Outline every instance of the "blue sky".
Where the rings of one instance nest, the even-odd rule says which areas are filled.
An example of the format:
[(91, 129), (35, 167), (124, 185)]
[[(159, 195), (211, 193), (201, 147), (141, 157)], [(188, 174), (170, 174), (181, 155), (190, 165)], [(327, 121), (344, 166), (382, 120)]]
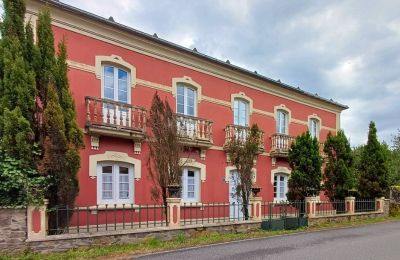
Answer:
[(61, 0), (63, 2), (107, 18), (111, 16), (118, 22), (148, 33), (157, 33), (159, 37), (190, 48), (196, 47), (198, 51), (222, 60), (228, 59), (233, 63), (264, 75), (334, 100), (351, 107), (342, 114), (342, 126), (354, 146), (366, 142), (369, 120), (376, 122), (380, 139), (389, 142), (400, 126), (400, 0), (368, 1), (341, 0), (331, 1), (306, 0), (298, 1), (232, 0), (121, 0), (116, 1), (102, 0)]

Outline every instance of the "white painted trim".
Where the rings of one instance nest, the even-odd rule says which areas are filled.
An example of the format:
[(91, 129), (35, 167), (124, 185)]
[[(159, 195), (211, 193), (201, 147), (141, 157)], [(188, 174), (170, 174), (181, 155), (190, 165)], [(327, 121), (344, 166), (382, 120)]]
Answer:
[(202, 163), (198, 162), (191, 158), (180, 158), (180, 165), (182, 165), (182, 167), (189, 167), (196, 168), (200, 170), (200, 178), (201, 182), (205, 182), (206, 180), (206, 165)]
[(132, 157), (131, 157), (127, 155), (129, 154), (120, 152), (112, 151), (106, 151), (105, 153), (101, 154), (90, 155), (89, 158), (89, 175), (92, 179), (93, 178), (97, 177), (97, 164), (100, 162), (107, 161), (120, 162), (134, 165), (134, 177), (137, 181), (141, 179), (141, 161)]
[(246, 101), (249, 105), (248, 117), (250, 117), (251, 114), (252, 116), (253, 110), (253, 100), (249, 97), (243, 92), (241, 92), (237, 93), (231, 94), (231, 108), (233, 112), (234, 110), (234, 103), (235, 99), (241, 99)]
[[(226, 166), (225, 169), (225, 182), (228, 183), (229, 183), (230, 179), (230, 172), (233, 171), (237, 171), (237, 168), (234, 166)], [(256, 168), (252, 168), (253, 176), (252, 175), (253, 179), (252, 177), (253, 181), (253, 184), (256, 183), (257, 177), (257, 170)]]
[[(130, 76), (130, 84), (133, 88), (136, 84), (136, 68), (131, 64), (125, 61), (119, 56), (115, 55), (110, 55), (112, 56), (95, 56), (95, 74), (97, 79), (101, 79), (102, 80), (102, 75), (103, 73), (102, 68), (104, 64), (108, 64), (113, 65), (117, 67), (125, 68), (129, 74)], [(102, 86), (103, 86), (103, 82), (102, 81)]]
[(172, 78), (172, 94), (176, 99), (177, 93), (177, 85), (180, 83), (186, 85), (193, 88), (197, 90), (197, 96), (196, 94), (197, 102), (198, 103), (200, 103), (202, 99), (202, 86), (196, 82), (191, 79), (191, 77), (185, 76), (184, 77), (176, 78)]
[(274, 175), (277, 174), (284, 174), (288, 176), (289, 177), (290, 177), (291, 171), (292, 170), (287, 167), (283, 167), (281, 166), (276, 168), (272, 170), (271, 171), (271, 183), (273, 186), (274, 180)]

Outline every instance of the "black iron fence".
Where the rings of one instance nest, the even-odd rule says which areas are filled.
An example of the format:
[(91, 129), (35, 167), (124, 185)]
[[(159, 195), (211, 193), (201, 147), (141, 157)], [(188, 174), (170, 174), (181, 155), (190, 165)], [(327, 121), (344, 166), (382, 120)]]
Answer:
[(346, 205), (345, 200), (335, 200), (333, 201), (320, 201), (316, 202), (316, 210), (315, 215), (318, 216), (328, 216), (344, 214), (346, 213)]
[(376, 200), (374, 199), (356, 199), (355, 204), (355, 211), (356, 213), (367, 212), (371, 212), (376, 211)]
[(165, 206), (161, 205), (136, 205), (132, 204), (114, 205), (109, 205), (99, 205), (92, 207), (76, 207), (72, 208), (67, 206), (60, 206), (48, 209), (47, 211), (49, 220), (48, 230), (48, 234), (58, 234), (89, 233), (94, 232), (146, 228), (167, 226), (167, 211)]

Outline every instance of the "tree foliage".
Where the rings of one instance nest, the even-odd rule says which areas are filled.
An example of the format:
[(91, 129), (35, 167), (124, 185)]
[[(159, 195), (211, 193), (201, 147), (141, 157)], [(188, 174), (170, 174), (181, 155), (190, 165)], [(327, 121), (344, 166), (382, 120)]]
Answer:
[(289, 151), (289, 163), (292, 170), (288, 183), (289, 192), (287, 194), (288, 200), (302, 200), (308, 196), (314, 196), (320, 193), (322, 175), (321, 171), (322, 163), (322, 159), (319, 150), (319, 143), (316, 138), (312, 138), (309, 132), (306, 132), (296, 138), (294, 142), (293, 142)]
[[(248, 206), (253, 184), (253, 168), (259, 151), (259, 147), (261, 136), (261, 132), (258, 126), (255, 124), (251, 126), (250, 131), (247, 132), (245, 129), (239, 129), (235, 136), (229, 141), (225, 149), (227, 154), (229, 158), (230, 163), (235, 166), (238, 174), (238, 181), (236, 184), (236, 194), (231, 195), (241, 198), (243, 205), (243, 211), (245, 219), (248, 219), (249, 213)], [(241, 136), (245, 136), (245, 138), (238, 138)], [(246, 131), (242, 133), (241, 131)]]
[(341, 200), (349, 195), (349, 191), (355, 188), (356, 182), (353, 167), (353, 153), (350, 144), (343, 131), (339, 130), (336, 135), (332, 135), (329, 131), (324, 147), (324, 151), (327, 156), (327, 161), (323, 177), (325, 194), (332, 200), (338, 199)]
[(384, 196), (388, 189), (388, 179), (387, 160), (387, 156), (384, 151), (383, 146), (379, 142), (377, 138), (377, 130), (374, 122), (371, 122), (369, 126), (368, 140), (367, 144), (363, 149), (360, 162), (359, 168), (360, 174), (359, 187), (359, 191), (361, 196), (367, 198), (373, 198), (380, 197)]
[(154, 199), (159, 199), (160, 197), (166, 206), (167, 190), (167, 186), (172, 185), (180, 185), (182, 174), (182, 165), (180, 162), (180, 156), (183, 151), (183, 146), (179, 141), (178, 137), (176, 117), (169, 104), (165, 99), (164, 103), (160, 98), (156, 92), (153, 97), (148, 124), (150, 128), (151, 132), (148, 139), (148, 143), (150, 151), (147, 163), (151, 179), (155, 185), (152, 190), (152, 195)]

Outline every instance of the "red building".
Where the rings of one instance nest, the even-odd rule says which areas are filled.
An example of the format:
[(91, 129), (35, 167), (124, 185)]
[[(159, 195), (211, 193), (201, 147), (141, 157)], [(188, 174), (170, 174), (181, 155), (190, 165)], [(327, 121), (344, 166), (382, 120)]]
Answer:
[(154, 204), (150, 193), (153, 183), (149, 177), (146, 161), (149, 155), (148, 146), (145, 141), (147, 112), (155, 92), (168, 101), (178, 115), (181, 140), (189, 147), (195, 148), (196, 153), (192, 154), (186, 163), (183, 173), (183, 201), (203, 203), (218, 202), (235, 202), (230, 194), (233, 188), (231, 175), (236, 171), (228, 164), (224, 146), (225, 142), (237, 129), (257, 123), (264, 133), (259, 155), (254, 170), (254, 182), (262, 188), (260, 195), (265, 201), (286, 200), (287, 182), (291, 172), (287, 160), (288, 148), (292, 138), (308, 130), (323, 143), (329, 131), (336, 132), (340, 127), (340, 113), (348, 107), (258, 74), (164, 40), (56, 1), (28, 0), (27, 5), (27, 17), (35, 27), (39, 10), (47, 5), (51, 13), (56, 43), (65, 38), (67, 42), (70, 86), (76, 105), (78, 123), (85, 133), (85, 148), (81, 152), (81, 168), (79, 172), (80, 192), (76, 202), (78, 206), (88, 206), (110, 204)]

